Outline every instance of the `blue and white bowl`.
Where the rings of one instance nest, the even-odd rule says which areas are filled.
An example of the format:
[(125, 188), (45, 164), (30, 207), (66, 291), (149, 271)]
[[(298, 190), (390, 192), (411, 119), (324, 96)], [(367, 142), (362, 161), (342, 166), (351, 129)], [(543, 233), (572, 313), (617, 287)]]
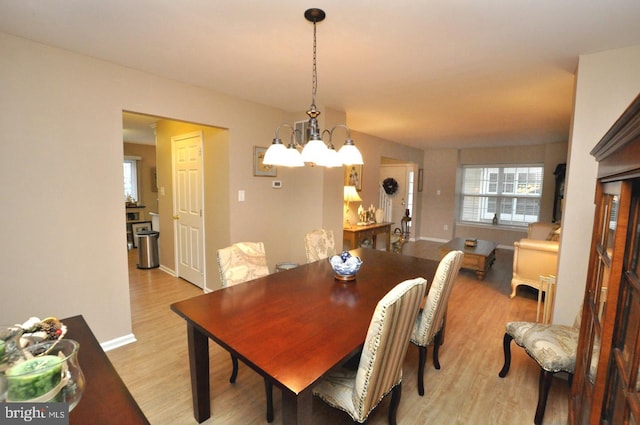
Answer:
[(343, 280), (351, 280), (355, 279), (355, 275), (362, 265), (362, 260), (356, 256), (352, 256), (349, 252), (345, 251), (340, 255), (335, 255), (329, 258), (329, 261), (335, 273), (336, 279)]

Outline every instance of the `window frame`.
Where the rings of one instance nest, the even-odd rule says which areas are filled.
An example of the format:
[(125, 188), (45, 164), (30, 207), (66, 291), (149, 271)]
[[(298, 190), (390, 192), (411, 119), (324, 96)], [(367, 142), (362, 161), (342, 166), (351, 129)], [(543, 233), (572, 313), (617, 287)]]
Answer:
[[(141, 158), (136, 156), (124, 156), (123, 163), (123, 198), (126, 204), (129, 194), (134, 201), (140, 201), (139, 195), (140, 193), (139, 187), (138, 170), (138, 163)], [(130, 186), (132, 191), (130, 194), (128, 191), (127, 178), (125, 168), (127, 164), (130, 164), (131, 175), (129, 179), (132, 181)]]
[[(529, 223), (539, 221), (544, 187), (544, 164), (540, 163), (506, 164), (467, 164), (461, 166), (460, 179), (459, 206), (457, 216), (458, 224), (469, 225), (492, 226), (496, 224), (514, 227), (527, 227)], [(478, 174), (475, 180), (466, 175), (474, 170)], [(497, 214), (497, 223), (493, 223), (494, 214)]]

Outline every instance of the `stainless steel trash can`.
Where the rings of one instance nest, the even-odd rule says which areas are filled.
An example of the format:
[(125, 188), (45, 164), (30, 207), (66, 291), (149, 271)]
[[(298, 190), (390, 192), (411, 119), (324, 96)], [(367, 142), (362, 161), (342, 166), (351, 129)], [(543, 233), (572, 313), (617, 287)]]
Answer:
[(151, 231), (142, 231), (138, 233), (138, 261), (137, 268), (142, 269), (149, 269), (159, 267), (158, 250), (158, 242), (159, 232), (150, 230)]

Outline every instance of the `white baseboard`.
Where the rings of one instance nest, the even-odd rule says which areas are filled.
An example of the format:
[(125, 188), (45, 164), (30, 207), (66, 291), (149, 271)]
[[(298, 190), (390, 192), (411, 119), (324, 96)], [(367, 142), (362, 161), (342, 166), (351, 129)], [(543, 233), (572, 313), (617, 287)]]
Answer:
[(174, 270), (167, 267), (163, 265), (161, 265), (160, 264), (159, 269), (169, 274), (174, 277), (177, 277), (177, 273)]
[(419, 240), (424, 240), (434, 242), (438, 242), (445, 243), (449, 241), (448, 239), (443, 239), (428, 237), (420, 237)]
[(106, 352), (117, 348), (137, 341), (134, 334), (129, 334), (124, 336), (113, 339), (100, 344), (103, 350)]

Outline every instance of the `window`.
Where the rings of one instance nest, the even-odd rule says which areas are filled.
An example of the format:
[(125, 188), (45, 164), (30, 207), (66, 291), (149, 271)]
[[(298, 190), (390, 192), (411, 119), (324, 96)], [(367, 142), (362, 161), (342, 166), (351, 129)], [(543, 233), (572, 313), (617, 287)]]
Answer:
[(462, 172), (462, 181), (460, 209), (460, 221), (465, 222), (492, 224), (495, 215), (499, 224), (525, 226), (532, 222), (538, 221), (544, 168), (541, 166), (511, 165), (506, 167), (490, 166), (464, 166)]
[(135, 201), (139, 201), (138, 192), (137, 165), (138, 158), (132, 157), (125, 157), (123, 164), (124, 176), (124, 192), (123, 194), (124, 200), (126, 203), (129, 196)]

